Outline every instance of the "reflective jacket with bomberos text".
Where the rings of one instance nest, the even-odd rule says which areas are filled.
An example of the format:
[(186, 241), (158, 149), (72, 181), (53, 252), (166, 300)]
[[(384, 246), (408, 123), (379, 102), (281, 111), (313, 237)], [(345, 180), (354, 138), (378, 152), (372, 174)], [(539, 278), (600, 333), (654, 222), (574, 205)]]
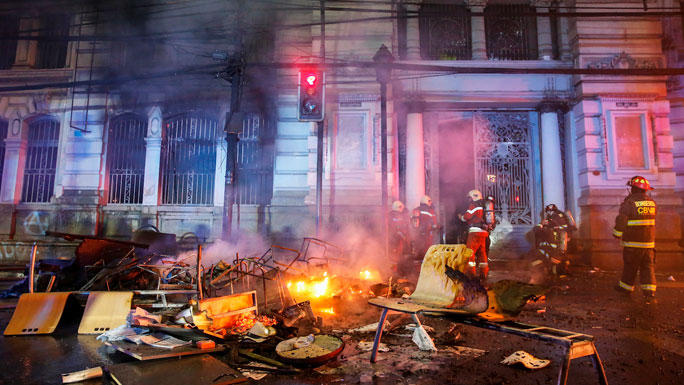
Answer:
[(644, 193), (632, 193), (622, 202), (613, 231), (614, 236), (622, 239), (622, 245), (626, 247), (643, 248), (655, 248), (655, 227), (656, 205), (654, 200)]

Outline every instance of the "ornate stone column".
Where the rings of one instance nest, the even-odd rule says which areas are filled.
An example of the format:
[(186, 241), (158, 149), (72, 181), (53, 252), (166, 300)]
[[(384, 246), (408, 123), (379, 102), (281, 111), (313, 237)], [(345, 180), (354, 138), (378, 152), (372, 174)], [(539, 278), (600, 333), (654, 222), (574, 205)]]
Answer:
[(565, 210), (564, 186), (559, 128), (558, 113), (560, 107), (557, 103), (544, 102), (539, 106), (541, 125), (540, 131), (541, 141), (541, 158), (543, 201), (544, 206), (552, 203), (557, 205), (559, 209)]
[(420, 6), (414, 3), (409, 4), (405, 4), (405, 7), (409, 16), (406, 20), (407, 26), (406, 34), (407, 40), (407, 60), (421, 60), (420, 45), (420, 41), (419, 18), (417, 16)]
[(412, 102), (407, 104), (408, 110), (406, 124), (406, 207), (410, 209), (418, 205), (422, 196), (425, 195), (425, 160), (424, 143), (423, 120), (423, 111), (424, 107), (422, 102)]
[[(472, 60), (487, 60), (486, 42), (485, 23), (483, 16), (472, 16), (471, 19)], [(465, 0), (466, 6), (474, 13), (482, 13), (484, 10), (488, 0)]]
[(148, 117), (148, 128), (147, 137), (145, 138), (146, 146), (145, 173), (144, 180), (143, 201), (143, 205), (157, 205), (159, 201), (159, 187), (161, 144), (161, 132), (162, 116), (160, 108), (156, 106), (150, 110)]
[[(537, 17), (538, 54), (539, 60), (551, 60), (553, 54), (553, 50), (551, 34), (551, 25), (549, 17)], [(538, 13), (548, 13), (552, 0), (530, 0), (531, 6), (535, 7)]]

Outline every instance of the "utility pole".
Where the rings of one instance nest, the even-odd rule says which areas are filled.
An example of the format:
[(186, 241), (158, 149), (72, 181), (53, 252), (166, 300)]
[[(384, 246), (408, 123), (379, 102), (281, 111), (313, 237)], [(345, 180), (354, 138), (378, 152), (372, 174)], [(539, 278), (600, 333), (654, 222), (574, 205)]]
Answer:
[(387, 65), (393, 62), (394, 58), (386, 46), (383, 43), (372, 59), (376, 64), (376, 76), (377, 80), (380, 84), (381, 96), (381, 187), (381, 206), (383, 222), (383, 235), (385, 254), (386, 257), (389, 253), (388, 224), (388, 209), (387, 204), (388, 188), (387, 136), (387, 83), (391, 81), (392, 68)]

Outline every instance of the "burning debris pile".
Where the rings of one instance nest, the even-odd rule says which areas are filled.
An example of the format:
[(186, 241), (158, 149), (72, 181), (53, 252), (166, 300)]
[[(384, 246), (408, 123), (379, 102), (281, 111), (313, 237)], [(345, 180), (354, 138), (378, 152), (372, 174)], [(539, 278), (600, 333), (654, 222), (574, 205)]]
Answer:
[[(358, 356), (375, 363), (378, 351), (395, 350), (379, 342), (384, 330), (406, 333), (401, 326), (409, 315), (412, 320), (407, 336), (423, 351), (443, 351), (446, 358), (461, 354), (462, 349), (438, 348), (430, 335), (434, 330), (422, 324), (418, 316), (422, 312), (453, 317), (452, 322), (491, 329), (546, 340), (577, 338), (579, 342), (594, 339), (586, 335), (511, 322), (527, 302), (536, 300), (544, 294), (546, 288), (505, 280), (483, 288), (480, 282), (463, 274), (471, 252), (463, 245), (434, 245), (425, 254), (417, 284), (401, 277), (383, 277), (377, 268), (369, 264), (354, 266), (341, 248), (319, 239), (305, 238), (299, 250), (273, 245), (260, 254), (235, 252), (231, 260), (224, 244), (215, 245), (207, 251), (209, 264), (203, 262), (203, 248), (177, 255), (164, 254), (150, 243), (97, 244), (93, 247), (80, 247), (73, 265), (80, 266), (69, 289), (67, 275), (55, 270), (50, 288), (63, 291), (33, 292), (33, 284), (20, 298), (5, 335), (49, 334), (55, 330), (63, 313), (70, 311), (67, 302), (86, 299), (78, 334), (94, 334), (110, 348), (140, 361), (109, 366), (107, 371), (119, 384), (134, 383), (129, 374), (143, 370), (161, 370), (169, 365), (169, 358), (184, 357), (180, 364), (192, 375), (193, 383), (216, 383), (216, 379), (230, 376), (230, 383), (262, 378), (268, 374), (296, 374), (304, 367), (328, 366), (317, 370), (318, 374), (332, 373), (334, 368), (359, 363)], [(388, 325), (387, 314), (389, 310), (404, 314)], [(368, 321), (378, 315), (369, 304), (381, 309), (380, 322), (368, 325)], [(89, 372), (67, 374), (65, 380), (94, 374)], [(363, 340), (375, 331), (373, 344)], [(328, 364), (341, 355), (346, 357), (336, 364)], [(509, 321), (504, 327), (490, 321)], [(166, 250), (176, 251), (172, 243)], [(82, 237), (84, 245), (92, 240)]]

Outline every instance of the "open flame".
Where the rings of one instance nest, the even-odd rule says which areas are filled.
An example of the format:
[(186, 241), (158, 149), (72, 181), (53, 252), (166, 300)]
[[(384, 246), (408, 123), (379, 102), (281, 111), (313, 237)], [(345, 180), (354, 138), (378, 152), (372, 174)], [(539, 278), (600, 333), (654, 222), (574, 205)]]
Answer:
[(332, 295), (329, 291), (329, 278), (326, 271), (322, 279), (313, 277), (309, 281), (301, 280), (294, 282), (290, 281), (286, 284), (289, 291), (297, 296), (303, 296), (309, 298), (319, 298)]
[(374, 278), (375, 274), (374, 273), (367, 269), (360, 271), (359, 274), (362, 280), (370, 280)]

